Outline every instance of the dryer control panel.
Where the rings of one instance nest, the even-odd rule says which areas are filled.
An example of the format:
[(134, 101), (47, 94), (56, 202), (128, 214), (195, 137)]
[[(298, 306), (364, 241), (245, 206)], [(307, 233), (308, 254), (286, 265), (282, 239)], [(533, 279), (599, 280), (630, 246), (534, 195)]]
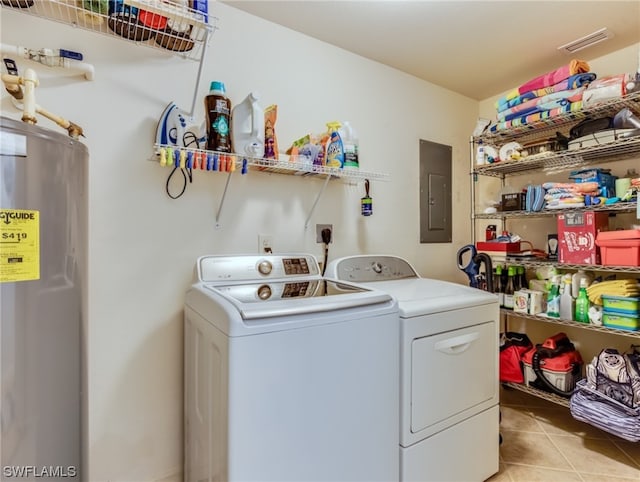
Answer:
[(320, 278), (320, 271), (317, 261), (314, 256), (306, 254), (286, 254), (284, 255), (235, 255), (231, 256), (217, 255), (202, 256), (198, 259), (197, 266), (196, 281), (209, 282), (243, 282), (267, 279), (304, 278)]
[(361, 255), (341, 258), (330, 263), (327, 267), (325, 275), (329, 278), (360, 283), (378, 281), (387, 281), (419, 277), (411, 265), (405, 260), (401, 258), (393, 256), (382, 256)]

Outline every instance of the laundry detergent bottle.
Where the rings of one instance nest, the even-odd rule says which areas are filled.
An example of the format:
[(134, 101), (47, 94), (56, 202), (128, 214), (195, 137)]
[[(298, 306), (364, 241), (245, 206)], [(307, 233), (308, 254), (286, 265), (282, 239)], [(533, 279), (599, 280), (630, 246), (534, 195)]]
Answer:
[(205, 112), (207, 123), (207, 149), (222, 152), (232, 152), (231, 135), (230, 129), (231, 103), (225, 94), (225, 87), (223, 82), (213, 81), (210, 86), (210, 92), (205, 98)]
[(327, 124), (329, 138), (327, 142), (325, 166), (333, 168), (343, 168), (344, 164), (344, 147), (339, 130), (341, 126), (340, 122), (331, 122)]
[(356, 132), (348, 121), (344, 121), (341, 129), (340, 130), (342, 138), (344, 153), (344, 169), (355, 169), (359, 167), (359, 153), (358, 138)]
[(236, 153), (252, 157), (261, 158), (264, 154), (265, 138), (264, 111), (258, 103), (260, 95), (256, 92), (251, 92), (242, 102), (238, 104), (232, 109), (231, 120), (231, 132), (233, 149)]

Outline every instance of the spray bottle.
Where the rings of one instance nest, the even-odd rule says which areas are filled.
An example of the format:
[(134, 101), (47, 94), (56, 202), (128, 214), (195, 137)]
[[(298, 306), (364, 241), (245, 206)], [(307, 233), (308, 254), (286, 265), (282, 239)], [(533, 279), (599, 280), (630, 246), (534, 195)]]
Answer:
[(339, 131), (341, 126), (340, 122), (329, 122), (327, 125), (329, 136), (326, 151), (325, 166), (333, 168), (343, 168), (344, 164), (344, 146)]
[(560, 292), (559, 294), (560, 276), (555, 274), (552, 279), (551, 286), (548, 296), (547, 301), (547, 316), (555, 318), (560, 318)]
[(589, 317), (588, 310), (589, 312), (590, 303), (587, 292), (588, 283), (587, 279), (580, 279), (580, 287), (578, 297), (576, 300), (576, 316), (575, 314), (576, 321), (584, 323), (589, 323)]

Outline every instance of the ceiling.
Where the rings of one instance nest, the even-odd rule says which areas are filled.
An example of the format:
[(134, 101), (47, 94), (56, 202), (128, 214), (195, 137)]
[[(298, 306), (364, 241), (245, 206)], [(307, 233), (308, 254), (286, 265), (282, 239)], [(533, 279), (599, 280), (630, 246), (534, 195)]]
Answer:
[[(514, 0), (437, 1), (433, 0), (396, 1), (364, 0), (319, 1), (221, 0), (226, 4), (370, 59), (387, 65), (476, 100), (482, 100), (498, 95), (527, 81), (566, 64), (573, 58), (588, 61), (640, 42), (640, 0), (613, 1), (609, 0), (595, 1), (568, 0), (544, 1)], [(605, 27), (614, 32), (612, 38), (571, 54), (558, 51), (557, 47), (590, 34)], [(630, 64), (628, 71), (634, 72), (639, 66)], [(595, 72), (600, 75), (622, 72)]]

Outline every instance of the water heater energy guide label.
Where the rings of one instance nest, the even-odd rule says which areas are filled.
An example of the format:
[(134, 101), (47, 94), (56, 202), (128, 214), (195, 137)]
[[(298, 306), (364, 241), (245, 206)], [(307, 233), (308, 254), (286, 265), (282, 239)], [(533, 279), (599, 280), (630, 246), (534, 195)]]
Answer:
[(0, 282), (10, 282), (32, 280), (40, 279), (40, 268), (39, 211), (30, 210), (0, 209)]

